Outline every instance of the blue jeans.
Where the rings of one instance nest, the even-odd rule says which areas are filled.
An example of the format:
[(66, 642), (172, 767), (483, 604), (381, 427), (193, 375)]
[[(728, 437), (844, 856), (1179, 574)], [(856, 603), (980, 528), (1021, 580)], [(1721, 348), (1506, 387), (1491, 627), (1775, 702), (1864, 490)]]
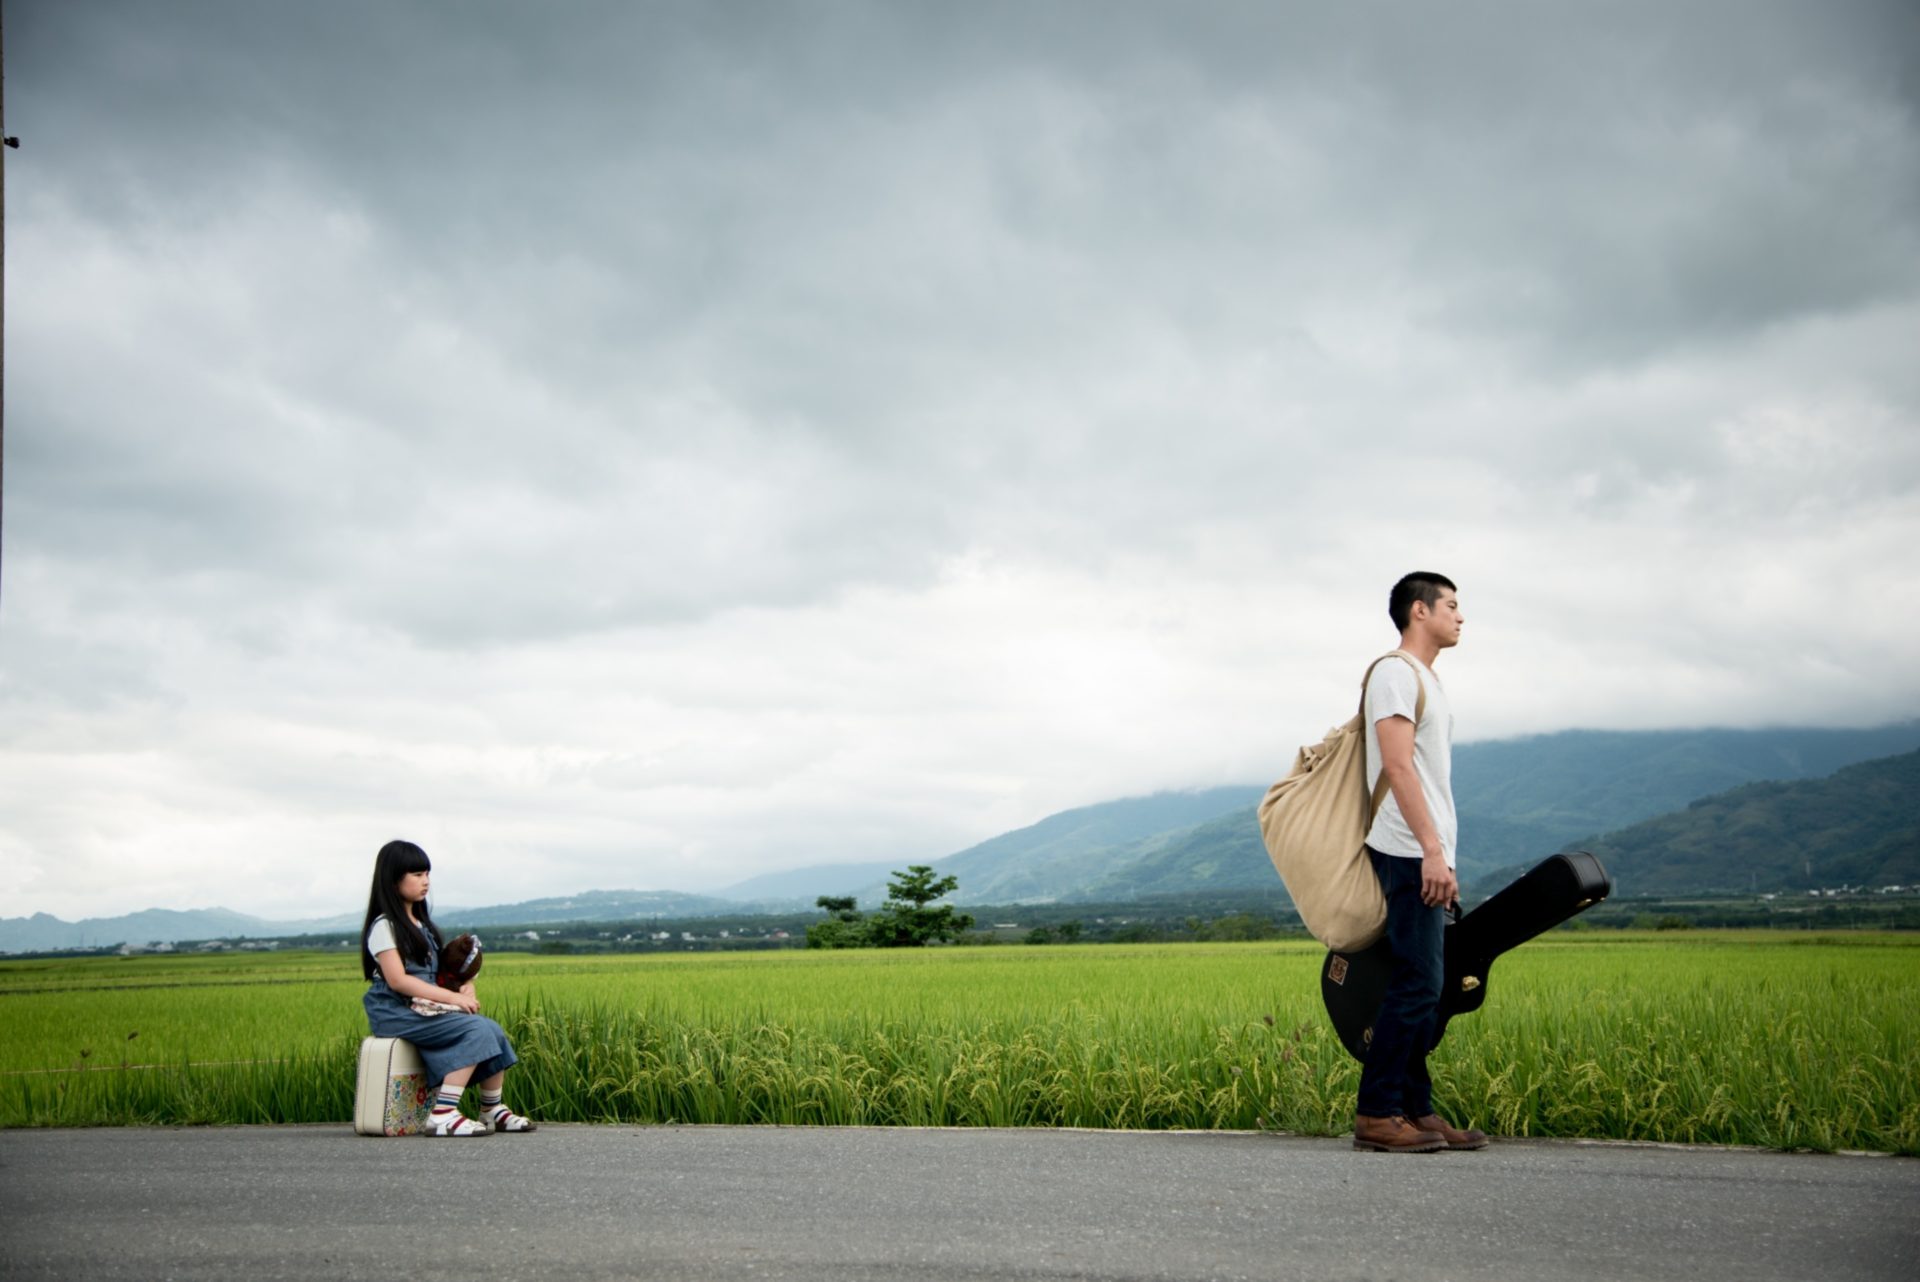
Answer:
[(1421, 859), (1382, 854), (1369, 848), (1368, 852), (1388, 906), (1385, 939), (1395, 959), (1392, 974), (1373, 1032), (1360, 1078), (1357, 1112), (1372, 1117), (1403, 1115), (1414, 1119), (1433, 1113), (1431, 1081), (1425, 1060), (1433, 1046), (1444, 972), (1443, 935), (1445, 909), (1421, 903)]

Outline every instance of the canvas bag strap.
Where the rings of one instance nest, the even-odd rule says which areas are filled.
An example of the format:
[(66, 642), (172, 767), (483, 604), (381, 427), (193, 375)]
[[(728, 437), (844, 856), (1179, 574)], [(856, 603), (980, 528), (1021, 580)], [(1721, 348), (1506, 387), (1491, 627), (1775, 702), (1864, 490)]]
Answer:
[[(1360, 712), (1363, 756), (1367, 729), (1365, 700), (1367, 687), (1376, 668), (1383, 662), (1396, 657), (1406, 660), (1415, 670), (1417, 691), (1415, 721), (1416, 732), (1424, 713), (1426, 699), (1424, 681), (1420, 676), (1418, 661), (1405, 651), (1396, 649), (1377, 659), (1369, 667), (1363, 681), (1360, 703)], [(1372, 791), (1368, 820), (1370, 828), (1389, 790), (1389, 782), (1383, 770)]]

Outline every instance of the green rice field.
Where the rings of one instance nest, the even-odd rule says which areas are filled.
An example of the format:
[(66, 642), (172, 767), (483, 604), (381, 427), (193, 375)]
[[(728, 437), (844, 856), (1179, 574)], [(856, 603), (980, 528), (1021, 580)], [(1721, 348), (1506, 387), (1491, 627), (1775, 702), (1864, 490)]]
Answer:
[[(1318, 1003), (1318, 946), (1289, 942), (567, 957), (489, 953), (479, 993), (512, 1036), (523, 1062), (508, 1075), (509, 1103), (552, 1121), (1263, 1129), (1328, 1136), (1349, 1131), (1359, 1067), (1342, 1051)], [(1493, 968), (1485, 1008), (1457, 1019), (1433, 1059), (1444, 1112), (1500, 1135), (1608, 1138), (1920, 1154), (1920, 937), (1883, 934), (1556, 932), (1507, 955)], [(350, 1121), (363, 987), (353, 956), (342, 952), (0, 961), (0, 1127)]]

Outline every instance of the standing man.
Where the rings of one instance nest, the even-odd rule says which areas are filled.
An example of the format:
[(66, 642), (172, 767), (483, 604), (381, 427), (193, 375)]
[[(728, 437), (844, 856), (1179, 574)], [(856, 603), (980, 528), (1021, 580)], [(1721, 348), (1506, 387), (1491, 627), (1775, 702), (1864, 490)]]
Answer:
[(1393, 954), (1392, 976), (1368, 1046), (1359, 1086), (1354, 1145), (1361, 1149), (1410, 1152), (1484, 1148), (1489, 1141), (1483, 1131), (1456, 1129), (1434, 1112), (1427, 1058), (1432, 1047), (1444, 971), (1443, 944), (1444, 912), (1458, 898), (1455, 865), (1457, 826), (1450, 778), (1452, 718), (1446, 694), (1432, 668), (1440, 652), (1459, 643), (1463, 622), (1454, 583), (1440, 574), (1414, 571), (1393, 586), (1388, 607), (1405, 657), (1390, 659), (1375, 667), (1364, 698), (1370, 792), (1384, 774), (1389, 786), (1365, 842), (1387, 904), (1386, 936)]

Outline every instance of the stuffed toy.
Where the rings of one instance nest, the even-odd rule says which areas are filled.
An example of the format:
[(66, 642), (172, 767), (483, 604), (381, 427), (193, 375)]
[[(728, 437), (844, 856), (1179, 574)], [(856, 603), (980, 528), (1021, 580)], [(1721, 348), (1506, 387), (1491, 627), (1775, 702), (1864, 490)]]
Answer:
[[(457, 992), (477, 975), (482, 963), (482, 945), (478, 937), (471, 934), (463, 934), (448, 942), (441, 951), (435, 982), (441, 987)], [(430, 1016), (459, 1011), (459, 1007), (425, 998), (416, 997), (410, 1000), (410, 1007), (418, 1014)]]
[(457, 992), (464, 985), (472, 981), (482, 966), (482, 943), (474, 934), (462, 934), (447, 943), (440, 953), (436, 982), (439, 986)]

